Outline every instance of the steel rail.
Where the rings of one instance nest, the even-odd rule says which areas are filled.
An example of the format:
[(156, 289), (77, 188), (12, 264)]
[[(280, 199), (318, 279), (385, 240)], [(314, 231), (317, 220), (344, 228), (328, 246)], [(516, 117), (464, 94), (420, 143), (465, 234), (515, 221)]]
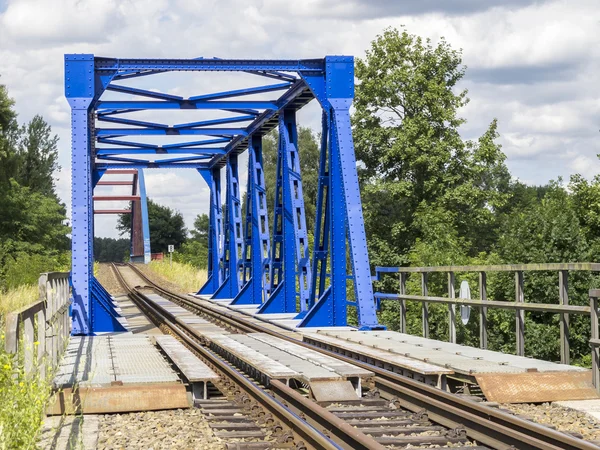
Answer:
[(135, 272), (148, 282), (152, 287), (166, 296), (210, 315), (221, 317), (229, 323), (236, 322), (240, 324), (240, 329), (246, 332), (251, 331), (269, 334), (320, 352), (376, 373), (375, 384), (378, 389), (392, 397), (397, 398), (401, 406), (414, 412), (425, 409), (431, 412), (434, 421), (449, 427), (463, 426), (467, 431), (467, 435), (482, 444), (497, 449), (508, 449), (512, 446), (520, 449), (531, 450), (599, 450), (598, 446), (572, 436), (514, 416), (501, 411), (452, 394), (383, 369), (297, 340), (257, 324), (246, 321), (232, 314), (223, 314), (200, 303), (195, 299), (171, 292), (159, 286), (151, 280), (136, 267), (131, 265)]
[[(239, 372), (210, 350), (197, 342), (203, 340), (203, 336), (161, 306), (157, 304), (136, 289), (131, 289), (113, 264), (118, 280), (127, 290), (130, 297), (157, 320), (169, 327), (187, 346), (217, 367), (274, 416), (291, 429), (294, 434), (316, 449), (382, 450), (386, 448), (378, 443), (374, 439), (351, 426), (311, 400), (302, 396), (278, 380), (270, 380), (271, 390), (275, 398)], [(155, 285), (134, 267), (137, 275)], [(295, 411), (291, 410), (286, 404), (293, 404)], [(301, 415), (311, 419), (308, 421), (302, 420)], [(320, 430), (327, 433), (326, 437)]]

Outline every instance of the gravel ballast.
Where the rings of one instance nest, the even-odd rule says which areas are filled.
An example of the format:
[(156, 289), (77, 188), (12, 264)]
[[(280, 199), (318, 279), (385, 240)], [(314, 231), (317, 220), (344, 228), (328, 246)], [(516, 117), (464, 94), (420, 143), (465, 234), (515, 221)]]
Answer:
[(213, 433), (202, 413), (198, 409), (157, 411), (124, 414), (105, 415), (101, 418), (97, 450), (140, 449), (184, 449), (191, 448), (205, 450), (221, 449), (225, 446)]
[(525, 417), (537, 423), (554, 427), (559, 431), (571, 433), (579, 435), (584, 439), (592, 441), (596, 441), (600, 440), (600, 423), (595, 419), (586, 413), (554, 404), (547, 403), (541, 404), (503, 404), (501, 407), (521, 416)]

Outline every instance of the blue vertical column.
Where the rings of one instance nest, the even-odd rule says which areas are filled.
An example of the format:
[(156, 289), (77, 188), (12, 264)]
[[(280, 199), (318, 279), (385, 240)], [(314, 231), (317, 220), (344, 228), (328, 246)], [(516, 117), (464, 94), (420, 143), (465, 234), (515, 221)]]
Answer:
[(225, 255), (224, 262), (225, 274), (224, 281), (212, 297), (218, 299), (234, 299), (239, 292), (242, 282), (240, 261), (242, 257), (243, 249), (243, 245), (241, 215), (241, 203), (239, 190), (238, 167), (238, 159), (237, 155), (230, 155), (226, 167), (227, 173), (226, 177), (227, 181), (226, 200), (226, 218), (224, 230), (225, 238), (224, 249), (225, 247)]
[(101, 172), (94, 169), (94, 118), (92, 113), (94, 102), (101, 94), (104, 87), (113, 74), (107, 74), (97, 77), (95, 73), (94, 56), (89, 54), (65, 55), (65, 94), (71, 107), (72, 127), (72, 166), (71, 170), (72, 186), (72, 249), (71, 276), (73, 301), (72, 306), (72, 335), (90, 335), (96, 332), (115, 331), (125, 331), (119, 320), (110, 296), (93, 276), (93, 187), (101, 177)]
[(269, 290), (269, 281), (268, 276), (270, 263), (270, 239), (268, 221), (268, 214), (262, 154), (262, 136), (255, 135), (251, 137), (248, 149), (248, 184), (246, 200), (246, 216), (245, 243), (243, 260), (244, 266), (244, 286), (238, 295), (231, 304), (261, 304), (267, 298)]
[(221, 203), (221, 175), (219, 167), (212, 169), (200, 169), (198, 170), (209, 187), (210, 191), (209, 225), (208, 240), (208, 277), (207, 281), (198, 292), (198, 294), (205, 295), (211, 295), (215, 293), (221, 285), (223, 281), (223, 233)]
[(274, 232), (271, 262), (271, 274), (272, 294), (259, 310), (259, 313), (291, 313), (306, 310), (311, 287), (311, 275), (302, 184), (297, 138), (295, 111), (290, 109), (279, 115), (279, 137), (276, 196), (275, 201)]
[(317, 300), (322, 298), (326, 291), (330, 230), (328, 209), (330, 202), (330, 183), (328, 157), (329, 159), (328, 146), (329, 115), (328, 111), (324, 111), (322, 117), (321, 144), (320, 149), (319, 172), (319, 184), (317, 194), (317, 199), (314, 238), (313, 261), (312, 269), (313, 273), (312, 278), (313, 282), (311, 286), (308, 308), (312, 308), (315, 304)]
[(95, 93), (94, 84), (94, 59), (92, 55), (65, 55), (65, 93), (71, 109), (72, 145), (72, 199), (72, 264), (71, 271), (73, 295), (72, 314), (72, 334), (77, 335), (82, 334), (87, 335), (92, 333), (92, 308), (91, 279), (93, 275), (93, 230), (91, 132), (90, 128), (91, 118), (90, 110)]
[(147, 198), (145, 184), (145, 179), (143, 169), (138, 169), (138, 176), (140, 200), (141, 209), (142, 229), (143, 242), (144, 256), (144, 263), (149, 264), (151, 260), (150, 232), (149, 225), (149, 220)]
[[(329, 287), (320, 292), (318, 300), (311, 308), (299, 326), (303, 327), (318, 326), (342, 326), (347, 324), (347, 247), (349, 249), (358, 320), (360, 329), (382, 329), (378, 324), (374, 301), (366, 239), (349, 112), (354, 94), (354, 74), (352, 57), (326, 57), (326, 70), (324, 79), (313, 75), (303, 76), (319, 100), (327, 116), (329, 135), (328, 175), (326, 179), (328, 203), (325, 208), (325, 215), (316, 226), (323, 226), (330, 238), (330, 247), (329, 258), (331, 274)], [(315, 240), (315, 253), (322, 256), (324, 251), (323, 242)], [(325, 161), (321, 158), (321, 169)]]

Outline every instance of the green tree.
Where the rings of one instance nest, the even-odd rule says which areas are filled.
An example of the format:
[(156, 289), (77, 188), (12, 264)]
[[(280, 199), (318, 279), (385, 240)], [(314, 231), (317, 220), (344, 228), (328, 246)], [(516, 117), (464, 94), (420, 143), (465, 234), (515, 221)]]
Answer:
[(504, 162), (505, 157), (494, 140), (498, 137), (495, 119), (478, 141), (463, 142), (458, 129), (466, 121), (458, 115), (458, 110), (468, 102), (466, 89), (455, 93), (458, 84), (465, 74), (461, 53), (455, 50), (443, 39), (436, 45), (404, 31), (388, 29), (374, 40), (364, 60), (358, 59), (356, 65), (357, 86), (353, 121), (355, 145), (363, 191), (363, 208), (373, 264), (407, 264), (408, 252), (418, 240), (423, 238), (427, 223), (417, 219), (430, 209), (450, 211), (448, 227), (458, 231), (458, 236), (465, 239), (466, 251), (473, 256), (491, 247), (497, 226), (495, 211), (507, 202), (510, 176)]
[[(174, 245), (178, 249), (186, 240), (187, 232), (182, 214), (166, 206), (160, 205), (148, 198), (148, 210), (151, 246), (153, 252), (166, 252), (169, 245)], [(123, 214), (119, 216), (117, 227), (121, 235), (131, 235), (131, 214)]]
[(209, 226), (209, 216), (206, 214), (197, 215), (194, 221), (194, 229), (190, 232), (192, 239), (199, 241), (205, 242), (208, 238)]
[[(504, 263), (530, 263), (575, 262), (594, 260), (593, 247), (587, 237), (584, 223), (578, 213), (577, 195), (571, 194), (562, 186), (559, 180), (548, 185), (541, 201), (532, 202), (529, 207), (513, 212), (504, 223), (497, 245), (497, 252)], [(527, 312), (526, 317), (526, 355), (542, 359), (559, 360), (559, 315), (545, 313)], [(528, 272), (524, 281), (524, 295), (527, 302), (542, 303), (557, 301), (559, 296), (556, 272)], [(490, 317), (490, 345), (493, 350), (514, 351), (514, 313), (496, 310)], [(589, 305), (588, 290), (598, 282), (597, 277), (585, 272), (571, 272), (569, 278), (569, 303), (577, 305)], [(588, 353), (589, 317), (571, 316), (571, 347), (576, 361)], [(492, 298), (499, 300), (514, 300), (514, 278), (511, 273), (497, 277), (490, 290)]]
[(51, 128), (40, 115), (36, 115), (27, 125), (22, 127), (20, 132), (21, 138), (19, 143), (18, 156), (19, 169), (15, 178), (21, 185), (29, 187), (33, 191), (39, 192), (45, 195), (51, 196), (55, 196), (55, 188), (53, 174), (60, 169), (58, 162), (57, 135), (52, 135)]
[(131, 244), (129, 239), (122, 239), (108, 238), (94, 237), (94, 260), (100, 262), (123, 262), (129, 258)]
[(14, 100), (9, 97), (7, 89), (4, 85), (0, 85), (0, 188), (8, 185), (10, 178), (14, 176), (18, 166), (15, 149), (15, 143), (18, 133), (18, 129), (17, 115), (14, 109)]

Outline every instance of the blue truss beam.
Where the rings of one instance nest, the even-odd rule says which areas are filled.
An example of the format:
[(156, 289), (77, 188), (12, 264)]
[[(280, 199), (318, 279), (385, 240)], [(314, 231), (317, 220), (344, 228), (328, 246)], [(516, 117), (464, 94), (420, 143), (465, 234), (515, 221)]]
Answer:
[(223, 229), (221, 205), (221, 179), (220, 170), (217, 168), (212, 170), (206, 169), (199, 170), (199, 172), (209, 187), (210, 191), (209, 225), (208, 242), (208, 278), (206, 282), (199, 290), (197, 294), (208, 295), (212, 295), (218, 290), (223, 281), (223, 250), (224, 245), (223, 240)]
[(125, 170), (130, 169), (202, 169), (209, 168), (208, 164), (204, 163), (163, 163), (159, 161), (156, 162), (144, 161), (133, 163), (113, 163), (95, 162), (95, 170), (121, 169)]
[[(347, 257), (346, 248), (350, 250), (352, 277), (359, 325), (361, 329), (379, 329), (373, 294), (363, 217), (349, 113), (354, 93), (353, 64), (351, 60), (337, 57), (329, 57), (325, 60), (336, 64), (328, 64), (325, 78), (314, 77), (310, 74), (304, 77), (322, 106), (326, 116), (323, 123), (323, 134), (329, 133), (329, 146), (321, 145), (321, 165), (324, 161), (324, 152), (328, 151), (329, 174), (324, 178), (325, 173), (321, 170), (322, 181), (326, 187), (327, 203), (324, 214), (319, 215), (316, 226), (329, 235), (329, 242), (324, 244), (315, 240), (314, 254), (323, 261), (323, 253), (329, 245), (329, 261), (331, 270), (329, 287), (324, 288), (324, 283), (320, 280), (320, 296), (307, 313), (299, 326), (303, 327), (320, 326), (338, 326), (347, 324)], [(323, 266), (321, 265), (320, 279), (323, 279)], [(324, 196), (320, 191), (321, 203)]]
[[(94, 312), (106, 305), (99, 289), (93, 288), (91, 272), (93, 228), (91, 221), (91, 188), (107, 169), (192, 168), (198, 170), (209, 185), (211, 193), (209, 237), (209, 280), (200, 291), (216, 298), (235, 298), (234, 302), (263, 302), (259, 312), (293, 312), (300, 318), (302, 327), (346, 325), (348, 305), (357, 308), (359, 325), (364, 329), (378, 328), (373, 295), (349, 116), (353, 95), (353, 57), (330, 57), (304, 60), (136, 59), (95, 58), (91, 55), (65, 55), (65, 91), (72, 110), (73, 136), (73, 243), (74, 331), (89, 334), (109, 325), (111, 314), (106, 314), (107, 323), (95, 323)], [(297, 144), (295, 113), (314, 98), (318, 100), (323, 110), (323, 123), (313, 261), (309, 260), (300, 169), (301, 150)], [(274, 84), (199, 95), (189, 98), (117, 84), (116, 80), (127, 80), (172, 71), (235, 71), (279, 80)], [(272, 246), (267, 225), (264, 180), (259, 179), (262, 169), (260, 137), (277, 126), (279, 130), (276, 193)], [(126, 114), (142, 111), (176, 110), (214, 110), (213, 118), (171, 125), (127, 118)], [(241, 214), (237, 157), (247, 149), (250, 155), (246, 216), (244, 221)], [(209, 139), (165, 144), (129, 142), (120, 136), (164, 136), (207, 135)], [(225, 167), (227, 180), (225, 218), (221, 210), (220, 170)], [(153, 161), (126, 157), (133, 155), (170, 153), (182, 156)], [(107, 90), (134, 97), (134, 100), (102, 100), (101, 95)], [(281, 91), (275, 100), (259, 100), (246, 96)], [(95, 128), (94, 117), (100, 122), (118, 124), (124, 128)], [(347, 299), (348, 282), (352, 283), (355, 301)], [(219, 111), (235, 113), (225, 118)], [(94, 140), (104, 145), (96, 150)]]
[(265, 109), (278, 110), (276, 101), (256, 100), (216, 100), (212, 101), (194, 100), (189, 99), (178, 101), (173, 100), (157, 101), (125, 100), (108, 100), (98, 102), (97, 110), (130, 109), (135, 109), (139, 110), (150, 109), (187, 109), (210, 110), (252, 109)]
[(291, 86), (291, 83), (281, 83), (281, 84), (262, 86), (250, 88), (228, 91), (210, 94), (201, 95), (188, 98), (191, 100), (213, 100), (248, 95), (252, 95), (276, 91), (280, 90), (287, 89)]
[(166, 100), (183, 100), (183, 97), (169, 94), (151, 91), (120, 85), (110, 84), (106, 88), (106, 90), (140, 96), (159, 99)]
[(246, 136), (247, 134), (246, 130), (241, 128), (193, 128), (182, 128), (166, 127), (162, 129), (160, 128), (114, 128), (110, 129), (106, 128), (99, 128), (95, 130), (96, 136), (117, 136), (144, 135), (148, 136), (169, 135), (200, 135), (223, 136), (237, 136), (239, 135)]
[(253, 135), (248, 150), (248, 183), (246, 201), (245, 244), (242, 257), (243, 279), (244, 284), (242, 289), (230, 305), (243, 304), (261, 304), (268, 296), (270, 289), (269, 283), (270, 253), (270, 238), (268, 222), (268, 212), (266, 198), (266, 190), (263, 167), (262, 148), (262, 136)]
[(146, 71), (257, 71), (302, 72), (323, 72), (326, 67), (323, 59), (280, 60), (222, 59), (123, 59), (95, 57), (95, 70), (100, 73), (105, 72), (120, 74), (128, 74)]
[(233, 117), (210, 120), (173, 125), (173, 128), (191, 128), (200, 127), (233, 123), (249, 121), (254, 120), (255, 116), (253, 115), (244, 115), (242, 116), (237, 116)]
[(291, 313), (297, 311), (297, 298), (299, 301), (300, 311), (306, 311), (311, 281), (311, 275), (303, 193), (298, 147), (295, 110), (286, 110), (279, 117), (279, 136), (275, 216), (274, 217), (274, 233), (271, 270), (272, 294), (264, 304), (259, 308), (258, 313)]
[[(277, 102), (280, 112), (293, 105), (299, 104), (298, 108), (309, 102), (313, 98), (307, 86), (304, 82), (300, 82), (294, 83), (292, 87), (281, 96)], [(256, 133), (265, 134), (276, 126), (275, 118), (278, 111), (270, 110), (266, 110), (254, 120), (246, 129), (249, 135)], [(247, 138), (244, 136), (237, 136), (226, 146), (226, 155), (243, 151), (247, 145)], [(225, 158), (215, 158), (210, 165), (223, 165)]]
[(160, 148), (150, 149), (128, 148), (96, 148), (96, 156), (122, 155), (127, 154), (133, 155), (156, 154), (196, 154), (206, 156), (212, 156), (225, 153), (224, 148), (182, 148), (176, 149)]
[(213, 295), (214, 299), (234, 299), (242, 286), (240, 261), (242, 257), (243, 249), (243, 244), (241, 218), (241, 200), (239, 187), (238, 166), (237, 155), (231, 155), (226, 168), (226, 178), (227, 182), (226, 195), (226, 216), (224, 228), (224, 254), (223, 263), (224, 267), (223, 282)]

